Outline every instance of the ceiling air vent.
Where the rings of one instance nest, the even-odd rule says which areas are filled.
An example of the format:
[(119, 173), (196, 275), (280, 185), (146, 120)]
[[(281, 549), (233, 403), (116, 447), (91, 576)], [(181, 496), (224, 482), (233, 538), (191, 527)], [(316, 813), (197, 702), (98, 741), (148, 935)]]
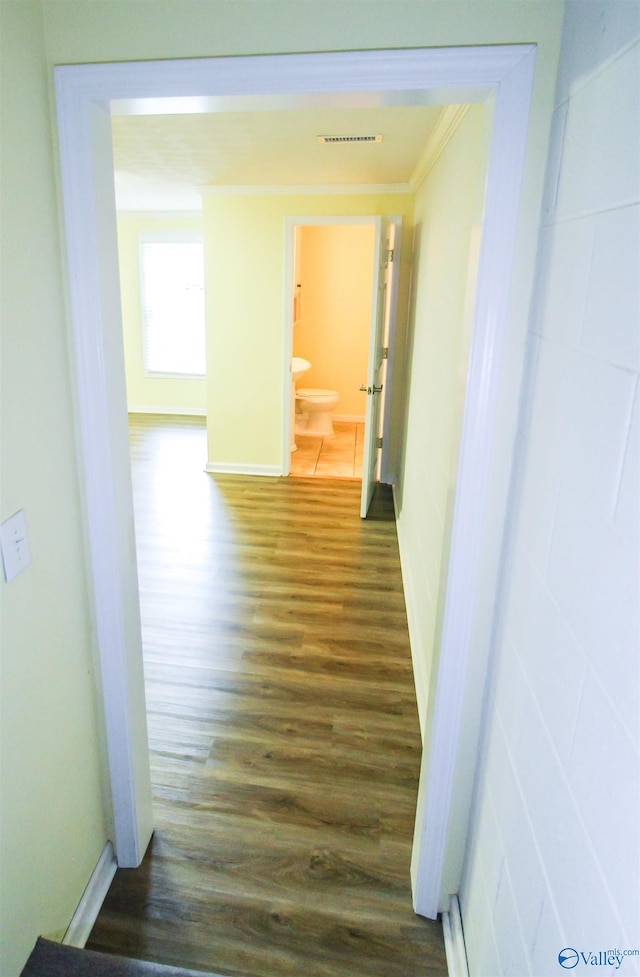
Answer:
[(319, 142), (325, 144), (361, 143), (382, 143), (382, 135), (376, 135), (321, 135), (317, 137)]

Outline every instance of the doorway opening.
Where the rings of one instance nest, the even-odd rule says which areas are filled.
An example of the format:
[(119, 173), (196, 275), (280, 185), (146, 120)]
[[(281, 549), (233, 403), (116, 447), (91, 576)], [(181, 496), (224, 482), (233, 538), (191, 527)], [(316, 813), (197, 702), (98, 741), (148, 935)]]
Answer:
[[(362, 479), (366, 396), (366, 380), (371, 327), (372, 287), (374, 268), (375, 222), (336, 218), (334, 223), (301, 223), (293, 225), (293, 295), (291, 303), (292, 359), (291, 415), (292, 429), (289, 476)], [(315, 416), (305, 411), (314, 396), (319, 409)]]
[[(454, 813), (459, 758), (473, 746), (461, 736), (462, 710), (469, 705), (465, 684), (472, 621), (476, 609), (483, 537), (486, 526), (492, 451), (497, 433), (503, 349), (526, 146), (535, 54), (533, 44), (494, 47), (350, 52), (328, 54), (99, 65), (72, 65), (55, 68), (62, 192), (67, 242), (70, 305), (75, 355), (79, 431), (83, 465), (98, 649), (101, 663), (106, 740), (111, 779), (117, 856), (120, 866), (139, 865), (152, 829), (139, 628), (136, 570), (130, 544), (131, 498), (121, 341), (113, 324), (118, 323), (118, 277), (113, 243), (115, 218), (112, 180), (109, 105), (112, 99), (215, 98), (227, 95), (277, 94), (304, 102), (305, 95), (341, 92), (397, 98), (401, 92), (419, 93), (440, 105), (496, 98), (470, 363), (456, 497), (440, 659), (430, 739), (423, 770), (429, 770), (415, 838), (414, 908), (425, 916), (435, 916), (441, 906), (441, 882), (452, 855), (448, 849), (450, 820)], [(480, 681), (474, 695), (483, 693)]]
[[(336, 477), (358, 477), (361, 481), (360, 516), (366, 518), (377, 485), (381, 482), (391, 483), (392, 434), (390, 422), (398, 298), (402, 217), (398, 216), (289, 217), (285, 221), (285, 314), (284, 329), (282, 474), (308, 475), (310, 466), (317, 469), (323, 447), (318, 445), (317, 433), (327, 434), (329, 461), (343, 465)], [(347, 407), (364, 413), (338, 414), (337, 422), (352, 425), (341, 445), (337, 445), (332, 420), (322, 416), (319, 431), (316, 418), (305, 417), (310, 397), (318, 395), (322, 412), (325, 398), (336, 407), (342, 394)], [(317, 385), (320, 375), (332, 378), (333, 387)], [(297, 437), (306, 453), (299, 464)], [(330, 459), (336, 445), (338, 458)], [(340, 456), (345, 449), (352, 458)], [(308, 437), (310, 426), (317, 430)], [(313, 373), (313, 359), (318, 371)]]

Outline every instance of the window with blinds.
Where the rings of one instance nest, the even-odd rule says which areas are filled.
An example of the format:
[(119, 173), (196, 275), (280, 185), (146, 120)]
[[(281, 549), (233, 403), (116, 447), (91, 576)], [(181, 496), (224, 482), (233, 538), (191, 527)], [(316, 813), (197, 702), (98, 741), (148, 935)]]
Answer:
[(180, 240), (140, 239), (140, 272), (142, 299), (143, 342), (145, 374), (152, 376), (204, 377), (206, 372), (204, 294), (204, 266), (202, 241), (192, 238)]

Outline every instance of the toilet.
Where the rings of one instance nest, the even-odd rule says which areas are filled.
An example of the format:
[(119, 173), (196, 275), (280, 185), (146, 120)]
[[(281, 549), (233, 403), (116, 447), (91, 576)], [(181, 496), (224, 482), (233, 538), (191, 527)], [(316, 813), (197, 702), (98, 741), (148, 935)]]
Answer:
[(334, 434), (331, 416), (331, 412), (337, 405), (339, 398), (339, 391), (317, 388), (296, 388), (296, 427), (300, 434), (315, 436), (328, 436)]

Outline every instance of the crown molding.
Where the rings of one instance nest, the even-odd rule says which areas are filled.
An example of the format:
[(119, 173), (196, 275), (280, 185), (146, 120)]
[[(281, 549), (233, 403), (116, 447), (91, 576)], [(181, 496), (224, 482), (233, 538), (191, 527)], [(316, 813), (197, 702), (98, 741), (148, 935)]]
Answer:
[(272, 196), (276, 195), (285, 196), (340, 195), (413, 194), (413, 190), (409, 182), (403, 183), (381, 184), (290, 185), (227, 185), (205, 186), (195, 188), (203, 197), (212, 196)]
[(443, 107), (442, 111), (426, 146), (409, 180), (410, 192), (416, 192), (419, 188), (438, 159), (452, 138), (470, 108), (469, 104), (451, 105)]

